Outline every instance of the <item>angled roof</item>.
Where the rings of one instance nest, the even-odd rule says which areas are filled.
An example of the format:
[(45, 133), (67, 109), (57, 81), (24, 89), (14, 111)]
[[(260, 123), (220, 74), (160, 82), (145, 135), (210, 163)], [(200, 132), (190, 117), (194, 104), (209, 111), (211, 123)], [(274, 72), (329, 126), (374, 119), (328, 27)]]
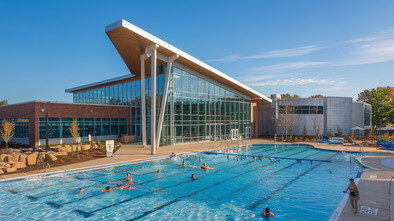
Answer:
[[(140, 55), (145, 52), (145, 48), (153, 44), (159, 45), (158, 52), (167, 56), (180, 55), (176, 62), (184, 65), (208, 77), (218, 81), (225, 85), (230, 87), (256, 100), (262, 100), (268, 102), (272, 102), (272, 100), (264, 95), (247, 86), (225, 74), (203, 62), (162, 40), (134, 25), (122, 19), (119, 21), (107, 26), (106, 27), (105, 31), (132, 74), (138, 76), (140, 75)], [(146, 69), (146, 73), (150, 73), (150, 59), (147, 59)]]

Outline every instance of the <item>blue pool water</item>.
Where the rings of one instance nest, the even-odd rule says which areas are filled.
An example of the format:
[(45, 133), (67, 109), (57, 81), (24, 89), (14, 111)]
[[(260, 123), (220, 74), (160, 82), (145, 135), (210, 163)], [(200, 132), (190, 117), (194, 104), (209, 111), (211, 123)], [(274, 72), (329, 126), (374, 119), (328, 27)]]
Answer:
[[(215, 155), (197, 153), (197, 157), (173, 157), (128, 165), (55, 176), (47, 178), (5, 182), (0, 183), (0, 220), (159, 220), (255, 220), (264, 219), (259, 215), (268, 205), (276, 216), (273, 220), (328, 220), (343, 196), (342, 192), (347, 186), (349, 178), (354, 177), (363, 169), (354, 159), (358, 154), (319, 150), (307, 145), (275, 145), (255, 145), (248, 147), (234, 149)], [(124, 180), (127, 172), (130, 172), (134, 182), (135, 190), (115, 190), (111, 192), (100, 193), (105, 187)], [(235, 156), (227, 157), (228, 153), (272, 157), (273, 162), (266, 158), (255, 161), (242, 157), (238, 162)], [(214, 170), (200, 170), (199, 157)], [(280, 159), (279, 157), (302, 159), (327, 160), (331, 162), (305, 160), (300, 162), (290, 159)], [(192, 181), (189, 177), (193, 173), (201, 179)], [(75, 194), (81, 186), (85, 188), (85, 193)], [(180, 167), (183, 161), (192, 167)], [(251, 218), (250, 214), (256, 214), (256, 218)], [(161, 170), (160, 175), (155, 172)], [(131, 166), (136, 169), (131, 171)]]

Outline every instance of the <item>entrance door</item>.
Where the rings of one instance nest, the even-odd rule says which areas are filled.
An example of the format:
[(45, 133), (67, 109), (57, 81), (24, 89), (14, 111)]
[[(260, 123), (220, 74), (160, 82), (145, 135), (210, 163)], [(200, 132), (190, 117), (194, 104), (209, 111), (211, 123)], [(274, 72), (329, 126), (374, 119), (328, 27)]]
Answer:
[(231, 139), (233, 140), (237, 140), (238, 138), (239, 130), (237, 129), (231, 129)]
[(245, 138), (250, 139), (251, 137), (251, 127), (245, 127)]

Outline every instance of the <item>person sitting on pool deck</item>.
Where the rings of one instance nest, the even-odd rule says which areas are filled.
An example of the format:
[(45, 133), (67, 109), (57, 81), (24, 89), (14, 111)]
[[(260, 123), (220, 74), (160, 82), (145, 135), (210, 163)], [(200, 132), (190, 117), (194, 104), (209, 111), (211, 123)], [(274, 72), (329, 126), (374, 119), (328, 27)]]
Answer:
[(111, 187), (109, 186), (107, 186), (105, 190), (101, 190), (101, 192), (108, 192), (112, 191)]
[(347, 193), (348, 189), (350, 191), (349, 193), (349, 197), (352, 207), (354, 211), (354, 213), (357, 213), (358, 209), (357, 201), (359, 200), (359, 191), (357, 186), (354, 181), (354, 179), (349, 179), (350, 183), (348, 187), (345, 191), (342, 192)]
[(265, 217), (275, 217), (275, 215), (274, 214), (270, 212), (270, 208), (268, 207), (266, 207), (265, 209), (265, 213), (264, 211), (261, 215)]
[(85, 190), (82, 188), (81, 187), (77, 193), (78, 194), (83, 193)]
[(203, 163), (203, 166), (200, 167), (200, 169), (212, 169), (214, 168), (210, 168), (207, 164), (206, 166), (206, 163)]
[(195, 177), (195, 174), (192, 174), (192, 176), (190, 178), (193, 180), (199, 179), (199, 177)]
[(125, 178), (125, 182), (130, 183), (134, 182), (133, 181), (131, 177), (130, 178), (130, 173), (127, 173), (127, 177)]

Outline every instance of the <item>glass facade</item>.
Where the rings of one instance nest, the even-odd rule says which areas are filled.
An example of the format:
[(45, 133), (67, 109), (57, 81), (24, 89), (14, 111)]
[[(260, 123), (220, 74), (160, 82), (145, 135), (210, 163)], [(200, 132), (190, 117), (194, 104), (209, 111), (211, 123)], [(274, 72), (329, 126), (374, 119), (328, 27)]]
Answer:
[(0, 119), (0, 128), (2, 127), (1, 122), (4, 120), (5, 120), (11, 123), (15, 124), (14, 135), (13, 137), (16, 138), (29, 138), (29, 119), (27, 118), (8, 118), (10, 119)]
[[(86, 137), (90, 134), (91, 136), (95, 136), (118, 135), (127, 134), (127, 118), (77, 118), (77, 121), (79, 129), (80, 137)], [(67, 138), (72, 137), (69, 131), (69, 128), (72, 124), (74, 118), (64, 118), (48, 117), (49, 135), (49, 139), (54, 138)], [(46, 118), (40, 116), (39, 121), (39, 139), (46, 139)]]
[(279, 113), (281, 114), (285, 114), (287, 110), (287, 114), (323, 114), (323, 106), (279, 106)]
[[(222, 139), (226, 136), (230, 136), (232, 130), (237, 130), (237, 134), (248, 138), (250, 137), (251, 117), (251, 102), (249, 98), (240, 95), (224, 88), (212, 80), (208, 80), (186, 71), (174, 66), (171, 76), (160, 144), (170, 144)], [(131, 117), (130, 134), (135, 135), (136, 141), (142, 141), (141, 98), (141, 80), (135, 80), (135, 81), (114, 85), (74, 94), (74, 103), (87, 103), (117, 105), (126, 105), (131, 107)], [(157, 76), (156, 113), (156, 118), (158, 122), (164, 88), (165, 75), (166, 69), (166, 63), (158, 66)], [(145, 79), (147, 141), (150, 142), (150, 132), (151, 78)]]
[(373, 106), (369, 105), (364, 104), (364, 126), (371, 126), (371, 119), (372, 107)]

